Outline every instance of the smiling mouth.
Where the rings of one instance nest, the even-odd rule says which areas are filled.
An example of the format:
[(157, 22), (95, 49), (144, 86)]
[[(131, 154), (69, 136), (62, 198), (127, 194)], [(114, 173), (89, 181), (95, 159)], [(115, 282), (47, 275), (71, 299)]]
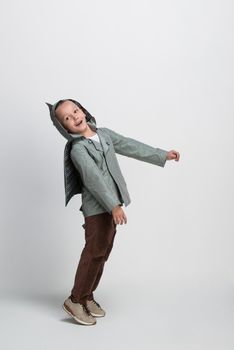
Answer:
[(82, 122), (82, 121), (77, 124), (75, 125), (78, 126), (79, 126)]

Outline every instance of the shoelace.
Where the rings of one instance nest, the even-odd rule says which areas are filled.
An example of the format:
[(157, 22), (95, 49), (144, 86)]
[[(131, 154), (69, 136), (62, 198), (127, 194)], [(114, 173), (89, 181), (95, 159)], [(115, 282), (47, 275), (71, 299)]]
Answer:
[(100, 304), (94, 300), (90, 300), (95, 304), (97, 304), (95, 305), (101, 309)]
[(81, 304), (84, 311), (90, 316), (91, 314), (87, 307), (83, 304)]

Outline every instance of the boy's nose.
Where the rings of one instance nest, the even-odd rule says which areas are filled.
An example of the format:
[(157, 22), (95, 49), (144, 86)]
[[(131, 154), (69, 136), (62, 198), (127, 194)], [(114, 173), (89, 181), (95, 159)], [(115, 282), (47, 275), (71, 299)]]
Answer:
[(78, 123), (79, 119), (79, 117), (77, 116), (73, 116), (73, 119), (75, 123)]

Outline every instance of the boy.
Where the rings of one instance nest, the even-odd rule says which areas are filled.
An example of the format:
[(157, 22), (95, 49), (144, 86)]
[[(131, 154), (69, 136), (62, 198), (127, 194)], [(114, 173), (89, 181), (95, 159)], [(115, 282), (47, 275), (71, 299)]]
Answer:
[(106, 313), (95, 300), (93, 293), (97, 287), (103, 272), (104, 265), (107, 260), (112, 249), (117, 225), (127, 223), (127, 218), (122, 208), (124, 202), (126, 207), (131, 202), (127, 187), (115, 153), (164, 167), (167, 160), (175, 159), (179, 161), (179, 152), (172, 150), (168, 152), (159, 148), (155, 148), (134, 139), (118, 134), (112, 130), (104, 127), (97, 127), (95, 118), (78, 102), (72, 99), (64, 99), (57, 102), (53, 105), (47, 103), (53, 123), (62, 135), (68, 140), (64, 152), (64, 172), (66, 205), (74, 194), (82, 193), (82, 204), (80, 208), (84, 217), (85, 243), (76, 272), (74, 284), (69, 297), (64, 301), (63, 309), (79, 323), (86, 325), (96, 325), (96, 317), (103, 317)]

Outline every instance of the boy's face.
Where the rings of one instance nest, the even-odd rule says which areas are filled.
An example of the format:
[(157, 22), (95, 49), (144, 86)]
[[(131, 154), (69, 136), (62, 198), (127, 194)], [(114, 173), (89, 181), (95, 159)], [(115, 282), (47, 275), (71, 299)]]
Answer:
[(82, 134), (86, 129), (88, 125), (86, 122), (85, 114), (76, 104), (71, 101), (66, 101), (59, 105), (58, 107), (55, 112), (56, 112), (56, 116), (57, 118), (60, 122), (69, 132)]

